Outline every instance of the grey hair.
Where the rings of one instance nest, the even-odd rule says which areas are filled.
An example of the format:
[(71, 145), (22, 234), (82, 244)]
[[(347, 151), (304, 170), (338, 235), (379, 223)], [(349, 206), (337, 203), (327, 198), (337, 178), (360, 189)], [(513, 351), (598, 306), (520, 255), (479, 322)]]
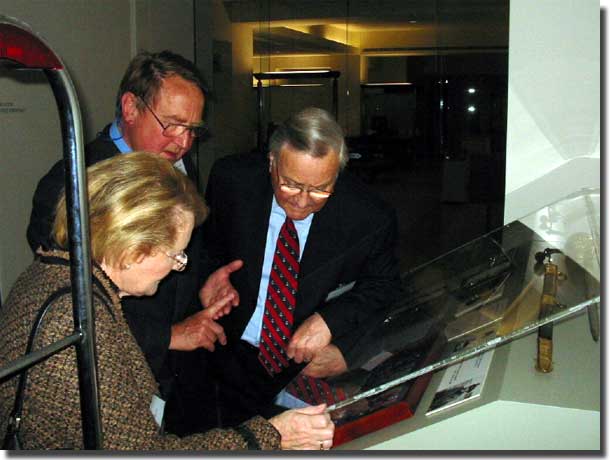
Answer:
[(283, 147), (287, 144), (297, 151), (317, 158), (324, 157), (331, 152), (335, 152), (339, 156), (340, 170), (345, 167), (349, 159), (348, 150), (345, 143), (343, 130), (331, 115), (325, 110), (311, 106), (292, 115), (275, 129), (269, 141), (269, 157), (274, 161)]

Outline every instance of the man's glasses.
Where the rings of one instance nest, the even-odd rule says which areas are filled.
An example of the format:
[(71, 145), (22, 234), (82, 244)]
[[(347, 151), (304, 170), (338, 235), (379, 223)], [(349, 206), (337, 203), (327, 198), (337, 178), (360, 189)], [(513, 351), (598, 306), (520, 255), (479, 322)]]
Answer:
[(174, 265), (173, 269), (177, 271), (182, 271), (185, 269), (188, 262), (188, 255), (183, 251), (173, 254), (170, 253), (165, 251), (165, 255), (170, 258), (174, 260)]
[(287, 195), (291, 196), (295, 196), (305, 191), (309, 196), (311, 198), (315, 200), (322, 200), (327, 199), (334, 193), (331, 191), (322, 190), (315, 188), (307, 187), (303, 185), (299, 184), (290, 184), (282, 181), (280, 177), (277, 162), (274, 161), (276, 174), (277, 174), (278, 184), (281, 191)]
[(142, 97), (137, 96), (144, 105), (150, 112), (156, 120), (163, 130), (163, 135), (167, 137), (178, 137), (182, 135), (188, 131), (189, 135), (195, 138), (203, 136), (206, 132), (206, 128), (202, 125), (196, 126), (191, 126), (183, 124), (174, 123), (164, 124), (155, 113), (150, 106), (146, 103)]

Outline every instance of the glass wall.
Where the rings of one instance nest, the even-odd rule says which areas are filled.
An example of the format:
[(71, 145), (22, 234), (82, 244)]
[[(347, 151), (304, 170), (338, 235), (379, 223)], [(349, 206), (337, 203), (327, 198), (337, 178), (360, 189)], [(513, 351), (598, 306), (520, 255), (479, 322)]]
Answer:
[[(233, 62), (250, 60), (251, 77), (249, 99), (240, 101), (240, 107), (248, 112), (256, 134), (252, 136), (251, 151), (264, 153), (267, 136), (275, 124), (304, 107), (316, 105), (335, 113), (346, 134), (351, 157), (349, 168), (395, 206), (399, 215), (401, 241), (400, 256), (403, 269), (407, 270), (502, 225), (503, 213), (506, 135), (509, 0), (279, 0), (234, 0), (221, 2), (231, 24), (233, 41)], [(339, 73), (337, 79), (285, 78), (287, 72), (307, 72), (330, 71)], [(273, 73), (282, 72), (283, 78), (259, 80), (253, 76)], [(236, 46), (237, 36), (250, 42)]]

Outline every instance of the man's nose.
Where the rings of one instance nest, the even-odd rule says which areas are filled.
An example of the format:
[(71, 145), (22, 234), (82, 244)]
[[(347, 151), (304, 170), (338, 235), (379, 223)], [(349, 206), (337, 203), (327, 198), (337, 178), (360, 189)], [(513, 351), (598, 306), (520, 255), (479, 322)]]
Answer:
[(306, 190), (301, 190), (297, 196), (297, 203), (299, 207), (303, 208), (309, 204), (309, 194)]
[(185, 132), (180, 135), (175, 137), (174, 142), (182, 148), (187, 149), (191, 146), (192, 142), (192, 137), (188, 130), (185, 131)]

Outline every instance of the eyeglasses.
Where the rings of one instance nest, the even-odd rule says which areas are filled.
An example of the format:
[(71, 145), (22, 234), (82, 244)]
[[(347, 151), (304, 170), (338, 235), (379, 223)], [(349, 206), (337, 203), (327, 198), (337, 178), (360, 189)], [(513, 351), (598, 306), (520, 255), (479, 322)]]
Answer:
[(156, 120), (163, 130), (163, 135), (167, 137), (178, 137), (182, 135), (188, 131), (189, 135), (195, 138), (200, 137), (204, 135), (206, 131), (206, 127), (202, 125), (191, 126), (183, 124), (175, 123), (164, 124), (155, 113), (150, 106), (146, 103), (142, 97), (137, 96), (144, 105), (150, 112)]
[(295, 196), (305, 191), (309, 196), (311, 198), (315, 200), (321, 200), (328, 199), (333, 193), (333, 191), (320, 190), (320, 189), (309, 187), (299, 184), (290, 184), (282, 181), (280, 177), (278, 168), (277, 163), (273, 162), (275, 163), (275, 169), (277, 177), (280, 190), (284, 193), (290, 196)]
[(188, 262), (188, 255), (183, 251), (173, 254), (170, 253), (165, 251), (165, 255), (170, 258), (174, 261), (174, 265), (173, 269), (177, 271), (182, 271), (185, 269)]

